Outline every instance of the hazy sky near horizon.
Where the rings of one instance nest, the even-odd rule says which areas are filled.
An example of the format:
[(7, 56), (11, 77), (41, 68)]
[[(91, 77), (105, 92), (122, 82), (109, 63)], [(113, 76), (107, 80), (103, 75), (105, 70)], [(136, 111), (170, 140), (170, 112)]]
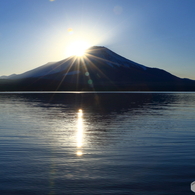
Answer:
[(96, 45), (104, 46), (129, 59), (146, 66), (164, 69), (177, 76), (195, 79), (195, 24), (194, 20), (195, 16), (195, 0), (0, 0), (0, 75), (9, 75), (14, 73), (19, 74), (50, 62), (61, 60), (67, 57), (68, 50), (73, 42), (78, 41), (84, 41), (90, 44), (91, 46)]

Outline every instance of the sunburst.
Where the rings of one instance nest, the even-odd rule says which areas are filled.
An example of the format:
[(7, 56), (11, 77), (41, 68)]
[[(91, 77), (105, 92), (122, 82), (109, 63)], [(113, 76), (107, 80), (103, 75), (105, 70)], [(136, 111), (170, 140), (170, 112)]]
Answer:
[(85, 51), (90, 47), (90, 44), (88, 42), (84, 41), (76, 41), (72, 43), (67, 47), (67, 56), (74, 56), (81, 57), (85, 55)]

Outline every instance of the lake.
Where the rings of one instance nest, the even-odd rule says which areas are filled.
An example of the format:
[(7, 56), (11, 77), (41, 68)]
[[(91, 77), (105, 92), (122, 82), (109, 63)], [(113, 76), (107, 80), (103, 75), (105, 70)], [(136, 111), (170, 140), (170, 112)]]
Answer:
[(69, 92), (21, 93), (0, 93), (0, 194), (5, 195), (70, 195), (126, 195), (189, 195), (194, 193), (190, 190), (190, 185), (195, 179), (195, 93), (175, 93), (123, 92), (77, 93)]

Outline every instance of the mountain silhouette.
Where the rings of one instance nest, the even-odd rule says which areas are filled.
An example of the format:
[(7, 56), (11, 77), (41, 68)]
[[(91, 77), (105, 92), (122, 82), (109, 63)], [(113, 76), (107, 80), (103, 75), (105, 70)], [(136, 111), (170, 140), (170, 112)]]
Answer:
[(0, 90), (3, 91), (7, 90), (16, 91), (20, 90), (25, 91), (42, 91), (83, 90), (132, 90), (139, 91), (137, 90), (146, 91), (195, 91), (195, 81), (188, 79), (183, 79), (173, 75), (166, 71), (161, 69), (148, 67), (129, 60), (119, 55), (105, 47), (95, 46), (88, 49), (83, 57), (72, 56), (61, 61), (49, 63), (34, 69), (18, 75), (14, 74), (7, 77), (5, 76), (0, 79)]

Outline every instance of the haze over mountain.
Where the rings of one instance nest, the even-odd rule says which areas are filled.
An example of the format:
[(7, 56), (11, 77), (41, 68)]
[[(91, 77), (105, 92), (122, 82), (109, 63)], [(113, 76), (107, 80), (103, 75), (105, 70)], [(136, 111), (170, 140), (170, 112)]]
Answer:
[(169, 73), (162, 69), (152, 68), (136, 63), (117, 54), (105, 47), (95, 46), (88, 49), (83, 57), (72, 56), (66, 59), (56, 62), (49, 63), (34, 69), (18, 75), (13, 74), (7, 77), (5, 76), (0, 79), (0, 91), (11, 90), (47, 90), (51, 91), (56, 90), (156, 90), (168, 90), (191, 91), (195, 90), (195, 81), (187, 79), (182, 79)]

